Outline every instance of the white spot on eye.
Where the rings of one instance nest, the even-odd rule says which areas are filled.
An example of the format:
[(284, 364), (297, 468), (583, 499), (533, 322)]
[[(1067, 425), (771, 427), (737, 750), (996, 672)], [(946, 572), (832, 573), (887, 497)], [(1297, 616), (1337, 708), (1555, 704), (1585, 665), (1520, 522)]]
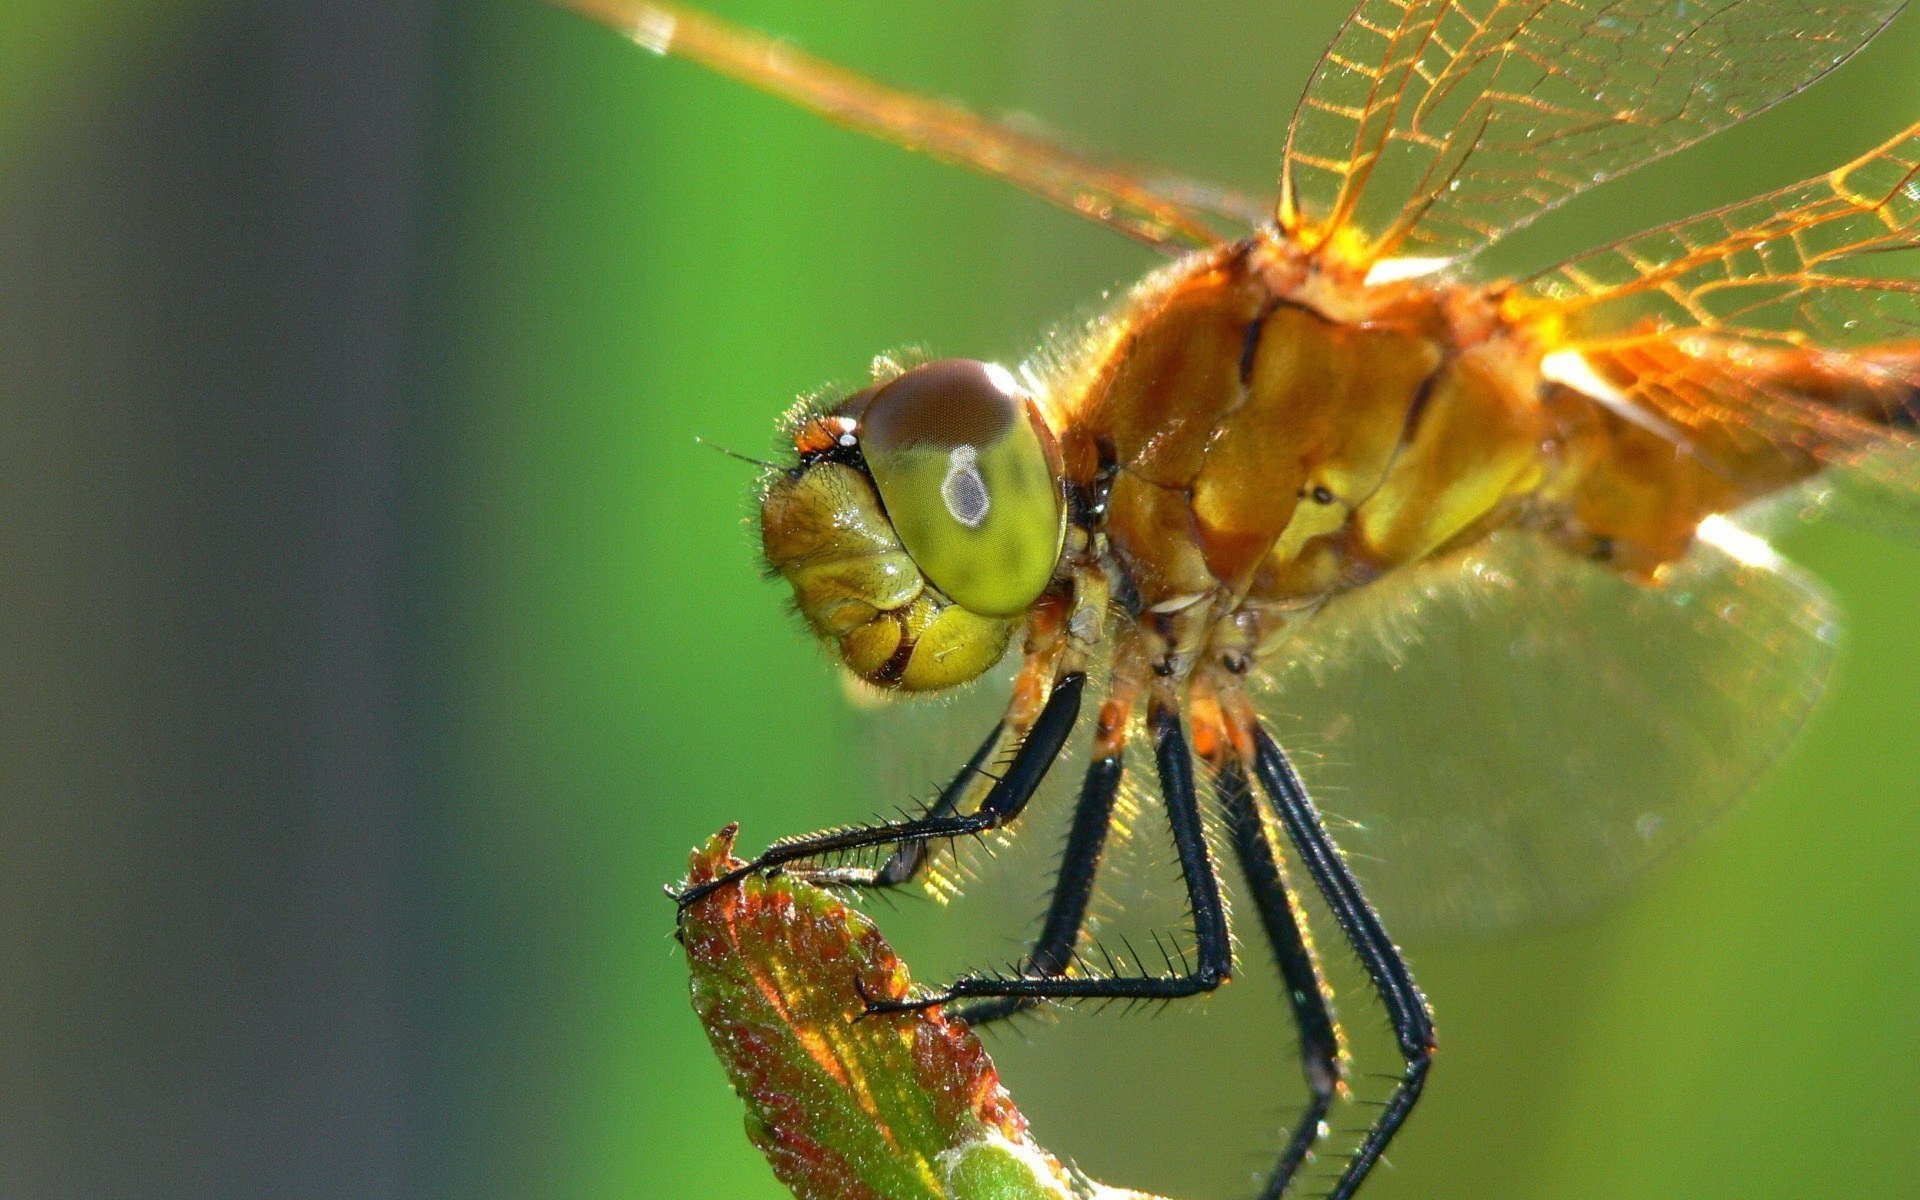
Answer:
[(851, 447), (855, 445), (857, 440), (854, 434), (850, 433), (842, 433), (837, 440), (838, 444), (843, 447)]
[(987, 518), (991, 505), (989, 493), (979, 469), (977, 451), (972, 445), (960, 445), (951, 450), (948, 470), (941, 486), (941, 496), (950, 514), (963, 525), (971, 529), (978, 529)]

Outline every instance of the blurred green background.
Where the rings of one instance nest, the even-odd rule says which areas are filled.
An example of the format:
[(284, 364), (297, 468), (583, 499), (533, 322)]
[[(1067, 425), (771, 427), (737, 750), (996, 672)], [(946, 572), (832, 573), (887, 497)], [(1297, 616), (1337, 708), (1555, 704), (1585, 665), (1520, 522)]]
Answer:
[[(733, 1200), (784, 1195), (742, 1135), (741, 1115), (690, 1011), (663, 885), (721, 822), (740, 820), (747, 845), (865, 815), (842, 689), (756, 564), (745, 469), (693, 439), (759, 454), (795, 393), (860, 375), (870, 354), (902, 345), (1011, 361), (1155, 264), (1147, 251), (992, 183), (862, 140), (529, 0), (326, 5), (8, 2), (0, 19), (0, 562), (0, 779), (8, 869), (0, 906), (0, 1179), (14, 1196), (382, 1195)], [(1835, 585), (1851, 618), (1835, 689), (1808, 732), (1743, 807), (1623, 905), (1582, 926), (1484, 942), (1408, 944), (1440, 1020), (1442, 1051), (1427, 1097), (1369, 1197), (1920, 1197), (1920, 715), (1920, 550), (1843, 527), (1797, 532), (1785, 548)], [(1082, 143), (1262, 192), (1271, 185), (1293, 99), (1342, 14), (1338, 3), (754, 2), (715, 8), (899, 83), (1034, 117)], [(1104, 1180), (1195, 1198), (1248, 1195), (1301, 1094), (1257, 951), (1230, 994), (1148, 1019), (1073, 1013), (992, 1045), (1041, 1141)], [(1824, 170), (1920, 118), (1920, 21), (1908, 16), (1851, 65), (1780, 111), (1576, 203), (1514, 241), (1514, 267)], [(1028, 877), (991, 913), (901, 909), (941, 967), (1007, 955), (1044, 880)], [(1352, 993), (1342, 1011), (1377, 1044), (1378, 1018)]]

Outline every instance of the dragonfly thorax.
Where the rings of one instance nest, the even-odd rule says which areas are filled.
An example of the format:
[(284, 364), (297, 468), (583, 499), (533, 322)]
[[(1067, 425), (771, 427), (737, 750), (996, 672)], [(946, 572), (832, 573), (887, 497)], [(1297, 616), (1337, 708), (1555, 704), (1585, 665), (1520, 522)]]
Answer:
[(1150, 282), (1118, 318), (1128, 335), (1106, 341), (1060, 424), (1068, 478), (1104, 481), (1104, 532), (1133, 608), (1147, 624), (1235, 619), (1249, 610), (1298, 611), (1503, 519), (1545, 476), (1542, 448), (1551, 434), (1516, 343), (1461, 330), (1446, 294), (1407, 284), (1351, 291), (1337, 316), (1324, 301), (1322, 281), (1302, 277), (1259, 240), (1192, 260), (1188, 269)]

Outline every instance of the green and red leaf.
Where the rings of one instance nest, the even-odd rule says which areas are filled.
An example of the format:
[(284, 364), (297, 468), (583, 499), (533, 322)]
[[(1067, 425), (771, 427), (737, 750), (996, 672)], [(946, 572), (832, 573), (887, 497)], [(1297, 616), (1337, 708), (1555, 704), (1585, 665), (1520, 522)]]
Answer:
[[(798, 1200), (1152, 1200), (1092, 1183), (1064, 1167), (1034, 1142), (980, 1043), (964, 1026), (933, 1009), (897, 1015), (868, 1016), (862, 996), (899, 999), (910, 989), (907, 971), (868, 919), (826, 892), (788, 876), (747, 876), (739, 885), (720, 888), (690, 907), (681, 919), (681, 935), (692, 968), (692, 1003), (747, 1110), (747, 1133)], [(692, 856), (688, 884), (708, 882), (741, 864), (731, 854), (735, 829), (728, 827)]]

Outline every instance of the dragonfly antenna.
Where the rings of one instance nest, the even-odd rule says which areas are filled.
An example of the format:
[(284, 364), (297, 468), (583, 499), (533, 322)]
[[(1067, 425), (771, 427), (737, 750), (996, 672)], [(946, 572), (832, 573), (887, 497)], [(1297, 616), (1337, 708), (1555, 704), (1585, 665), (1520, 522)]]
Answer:
[(699, 444), (714, 450), (726, 456), (761, 468), (765, 470), (777, 470), (776, 464), (738, 452), (720, 445), (703, 437), (696, 435), (694, 440)]

